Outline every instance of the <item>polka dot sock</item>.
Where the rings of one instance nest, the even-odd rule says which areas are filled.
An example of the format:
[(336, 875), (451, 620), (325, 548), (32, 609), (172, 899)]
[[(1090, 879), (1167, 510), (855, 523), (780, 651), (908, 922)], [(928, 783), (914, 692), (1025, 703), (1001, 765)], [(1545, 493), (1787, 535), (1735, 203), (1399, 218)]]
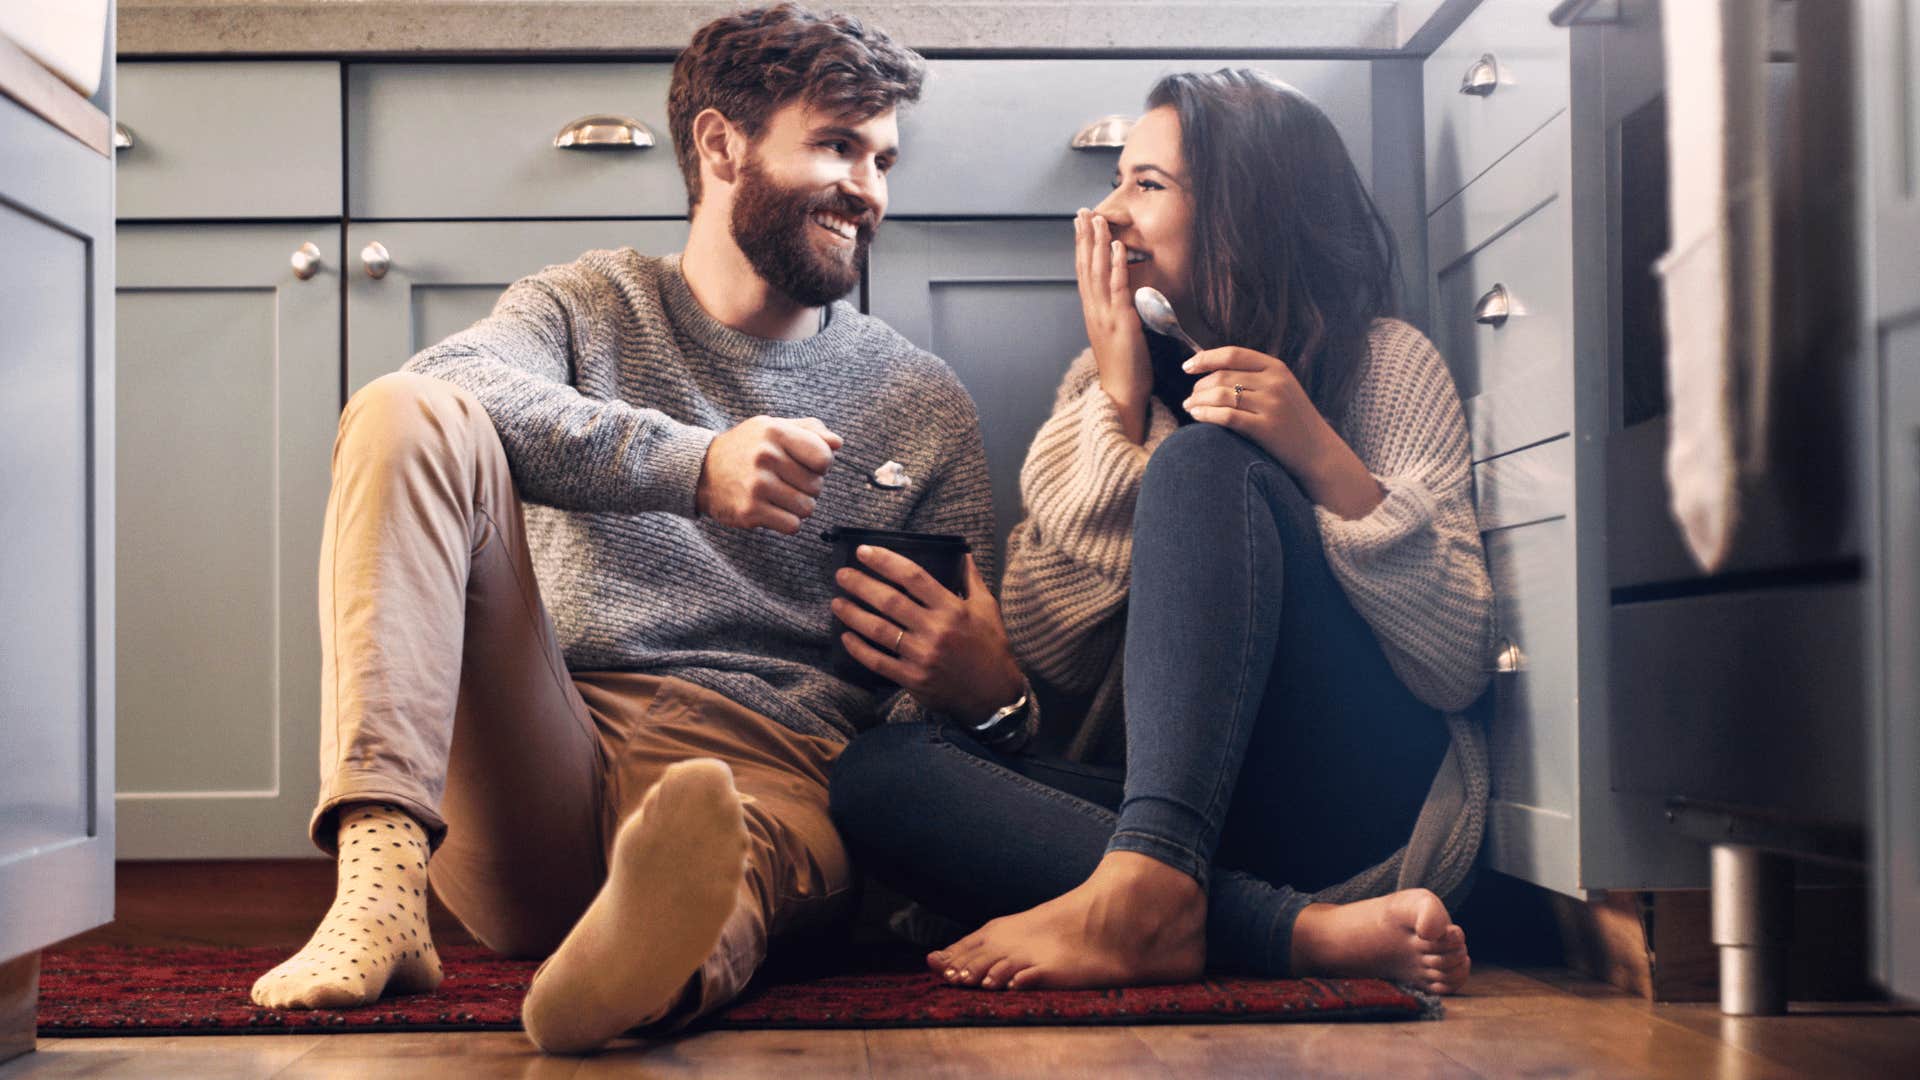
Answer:
[(428, 845), (424, 832), (405, 812), (388, 803), (355, 803), (339, 812), (336, 900), (312, 937), (298, 953), (258, 979), (251, 990), (254, 1003), (267, 1008), (342, 1008), (372, 1003), (388, 992), (432, 991), (443, 977), (427, 923)]
[(717, 759), (692, 759), (671, 765), (619, 829), (609, 864), (609, 879), (554, 954), (536, 971), (523, 1006), (523, 1023), (532, 1042), (549, 1053), (580, 1053), (594, 1049), (628, 1029), (661, 1018), (672, 1006), (717, 943), (743, 885), (748, 835), (729, 766)]

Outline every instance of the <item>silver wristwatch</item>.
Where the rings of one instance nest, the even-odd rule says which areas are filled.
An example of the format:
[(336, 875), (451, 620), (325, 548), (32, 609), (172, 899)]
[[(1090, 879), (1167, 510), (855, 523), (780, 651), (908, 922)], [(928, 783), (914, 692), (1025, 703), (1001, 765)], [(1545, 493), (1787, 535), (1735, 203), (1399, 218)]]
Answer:
[(996, 711), (985, 721), (971, 729), (971, 734), (982, 743), (992, 749), (1004, 749), (1024, 740), (1027, 716), (1030, 706), (1030, 693), (1023, 693), (1016, 701)]

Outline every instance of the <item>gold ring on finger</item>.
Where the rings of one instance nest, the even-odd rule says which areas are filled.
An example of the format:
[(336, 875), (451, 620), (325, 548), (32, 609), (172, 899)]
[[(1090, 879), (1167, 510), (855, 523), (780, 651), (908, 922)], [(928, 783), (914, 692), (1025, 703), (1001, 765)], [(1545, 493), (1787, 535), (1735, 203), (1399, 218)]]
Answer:
[(891, 650), (897, 655), (900, 653), (901, 645), (904, 639), (906, 632), (904, 628), (901, 628), (898, 633), (894, 644)]

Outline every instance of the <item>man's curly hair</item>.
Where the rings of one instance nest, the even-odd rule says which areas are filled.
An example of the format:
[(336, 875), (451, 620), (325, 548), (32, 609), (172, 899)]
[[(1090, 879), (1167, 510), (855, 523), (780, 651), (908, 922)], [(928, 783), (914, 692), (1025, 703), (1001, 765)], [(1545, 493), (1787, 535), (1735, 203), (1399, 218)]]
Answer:
[(821, 16), (789, 2), (723, 16), (701, 27), (675, 62), (667, 112), (676, 155), (692, 206), (702, 197), (699, 159), (693, 144), (692, 120), (707, 107), (716, 109), (750, 138), (758, 138), (772, 112), (798, 98), (809, 106), (861, 121), (919, 99), (925, 71), (923, 58), (855, 18), (831, 13)]

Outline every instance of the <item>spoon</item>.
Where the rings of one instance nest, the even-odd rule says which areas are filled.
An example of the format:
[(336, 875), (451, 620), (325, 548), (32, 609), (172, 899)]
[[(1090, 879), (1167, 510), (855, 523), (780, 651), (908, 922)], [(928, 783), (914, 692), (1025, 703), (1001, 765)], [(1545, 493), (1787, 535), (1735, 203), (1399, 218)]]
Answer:
[(1170, 303), (1164, 295), (1155, 288), (1143, 286), (1134, 293), (1134, 306), (1144, 325), (1155, 332), (1181, 341), (1196, 354), (1205, 351), (1180, 325)]

